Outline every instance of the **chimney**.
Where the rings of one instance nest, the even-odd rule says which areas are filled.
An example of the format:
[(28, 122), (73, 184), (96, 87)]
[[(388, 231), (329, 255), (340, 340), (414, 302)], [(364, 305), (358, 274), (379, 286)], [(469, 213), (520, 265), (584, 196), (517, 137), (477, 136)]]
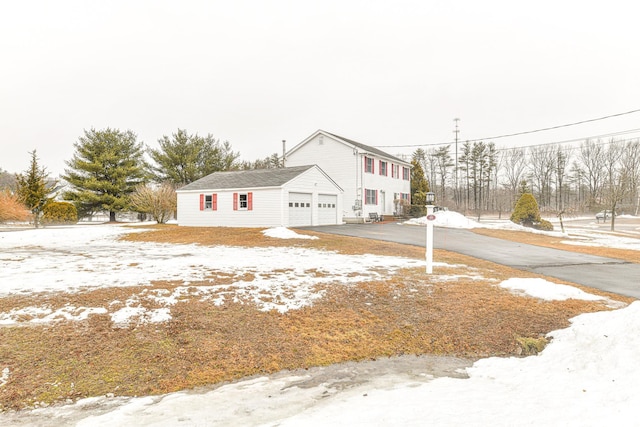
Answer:
[(283, 169), (285, 167), (286, 153), (286, 140), (282, 140), (282, 165)]

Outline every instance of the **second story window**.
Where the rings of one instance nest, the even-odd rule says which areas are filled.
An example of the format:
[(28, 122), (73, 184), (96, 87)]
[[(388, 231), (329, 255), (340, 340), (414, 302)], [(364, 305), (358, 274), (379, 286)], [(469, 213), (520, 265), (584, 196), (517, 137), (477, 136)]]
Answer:
[(374, 173), (374, 159), (369, 157), (364, 157), (364, 160), (365, 172), (370, 173)]
[(386, 161), (380, 161), (380, 175), (387, 176), (387, 165), (388, 165)]
[(410, 169), (406, 167), (403, 167), (403, 179), (406, 180), (410, 180)]

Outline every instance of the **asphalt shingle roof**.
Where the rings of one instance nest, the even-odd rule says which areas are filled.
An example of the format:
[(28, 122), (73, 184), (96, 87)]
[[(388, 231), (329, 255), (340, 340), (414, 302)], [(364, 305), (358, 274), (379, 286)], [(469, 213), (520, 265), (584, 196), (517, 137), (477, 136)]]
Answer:
[(216, 172), (204, 177), (185, 186), (179, 189), (179, 191), (188, 190), (202, 190), (221, 189), (244, 188), (278, 187), (283, 185), (307, 170), (314, 167), (314, 165), (301, 166), (281, 168)]
[(397, 161), (405, 163), (411, 163), (394, 156), (393, 156), (383, 151), (371, 146), (369, 146), (329, 132), (323, 131), (327, 134), (342, 140), (348, 143), (364, 150), (372, 154), (384, 157)]

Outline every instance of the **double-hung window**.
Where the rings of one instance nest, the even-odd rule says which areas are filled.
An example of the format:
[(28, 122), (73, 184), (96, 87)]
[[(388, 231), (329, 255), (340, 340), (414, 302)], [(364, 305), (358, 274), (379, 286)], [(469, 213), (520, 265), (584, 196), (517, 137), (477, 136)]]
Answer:
[(233, 210), (249, 210), (249, 211), (253, 210), (253, 195), (252, 191), (247, 193), (233, 193)]
[(365, 189), (365, 204), (368, 205), (377, 205), (377, 190), (367, 189)]
[(385, 161), (380, 160), (380, 175), (387, 176), (387, 169), (388, 163)]
[(213, 194), (200, 194), (200, 209), (201, 211), (206, 210), (213, 210), (213, 211), (217, 210), (217, 194), (215, 193)]
[(370, 173), (374, 173), (374, 159), (370, 157), (366, 157), (365, 155), (364, 160), (365, 172)]
[(399, 169), (399, 165), (392, 164), (392, 177), (395, 178), (400, 178)]
[(403, 179), (406, 180), (410, 180), (410, 169), (407, 167), (403, 167)]

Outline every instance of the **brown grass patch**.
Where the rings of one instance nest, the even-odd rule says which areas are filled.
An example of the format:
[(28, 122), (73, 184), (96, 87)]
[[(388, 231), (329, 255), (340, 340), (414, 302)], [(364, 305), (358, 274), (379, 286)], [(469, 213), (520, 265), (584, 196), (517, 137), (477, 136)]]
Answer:
[[(444, 251), (435, 251), (436, 260), (463, 267), (458, 268), (435, 266), (433, 276), (427, 276), (422, 269), (406, 269), (384, 278), (353, 285), (335, 284), (323, 285), (324, 296), (311, 306), (285, 313), (259, 311), (253, 304), (227, 302), (219, 306), (194, 294), (188, 294), (171, 308), (172, 320), (157, 324), (135, 324), (122, 328), (115, 327), (108, 314), (91, 315), (86, 321), (64, 321), (33, 327), (0, 327), (0, 369), (10, 368), (9, 381), (0, 388), (0, 409), (18, 409), (43, 403), (72, 401), (86, 396), (159, 394), (288, 369), (303, 368), (352, 360), (364, 360), (404, 354), (436, 354), (470, 357), (518, 355), (550, 331), (569, 326), (568, 319), (578, 314), (607, 309), (603, 303), (572, 300), (550, 302), (518, 296), (496, 286), (497, 281), (512, 277), (540, 277), (484, 261)], [(105, 308), (114, 301), (124, 302), (132, 295), (143, 295), (146, 289), (171, 291), (183, 283), (157, 282), (151, 286), (86, 290), (76, 293), (45, 293), (0, 298), (0, 310), (5, 313), (13, 308), (45, 305), (55, 309), (67, 305)], [(236, 244), (260, 246), (291, 246), (291, 241), (266, 238), (252, 229), (191, 229), (175, 227), (157, 227), (146, 233), (129, 235), (128, 240), (212, 244)], [(423, 258), (422, 248), (324, 234), (321, 240), (298, 240), (293, 245), (354, 253), (375, 253)], [(438, 275), (474, 273), (486, 279), (438, 280)], [(221, 274), (214, 283), (223, 286), (240, 278)], [(590, 292), (626, 302), (634, 300), (586, 288)], [(194, 289), (212, 282), (190, 283)], [(156, 307), (145, 300), (147, 307)]]

